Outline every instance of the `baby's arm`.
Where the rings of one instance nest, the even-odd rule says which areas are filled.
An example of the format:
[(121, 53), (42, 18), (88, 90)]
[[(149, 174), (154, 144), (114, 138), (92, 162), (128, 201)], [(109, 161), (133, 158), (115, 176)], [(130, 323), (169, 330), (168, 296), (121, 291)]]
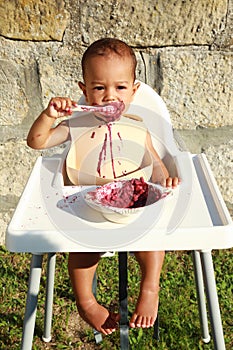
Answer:
[(153, 164), (152, 181), (154, 183), (159, 183), (163, 186), (176, 188), (179, 183), (180, 183), (180, 179), (177, 177), (171, 178), (167, 169), (165, 165), (159, 156), (154, 147), (151, 138), (151, 136), (148, 131), (147, 136), (147, 146), (152, 156), (153, 160)]
[(31, 148), (38, 149), (43, 149), (52, 147), (63, 143), (69, 139), (69, 129), (67, 123), (63, 122), (59, 124), (54, 128), (52, 127), (54, 123), (55, 119), (71, 115), (72, 113), (71, 107), (76, 104), (68, 98), (63, 98), (57, 97), (51, 99), (47, 107), (40, 115), (35, 121), (32, 126), (27, 137), (27, 143)]

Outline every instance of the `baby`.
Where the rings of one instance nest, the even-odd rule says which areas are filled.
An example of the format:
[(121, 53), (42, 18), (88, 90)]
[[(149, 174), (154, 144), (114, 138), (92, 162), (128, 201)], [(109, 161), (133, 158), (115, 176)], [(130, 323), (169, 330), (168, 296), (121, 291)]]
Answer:
[[(179, 179), (170, 177), (168, 171), (153, 146), (150, 134), (141, 119), (130, 115), (120, 116), (119, 120), (109, 123), (107, 116), (91, 113), (86, 113), (76, 118), (70, 118), (53, 127), (55, 119), (71, 115), (76, 103), (69, 98), (57, 97), (51, 99), (47, 107), (34, 122), (29, 132), (27, 140), (28, 145), (35, 149), (43, 149), (55, 146), (70, 140), (72, 141), (66, 162), (66, 169), (67, 181), (75, 184), (86, 183), (90, 184), (103, 183), (119, 178), (133, 178), (143, 176), (143, 170), (151, 165), (151, 171), (146, 179), (170, 187), (176, 187), (179, 183)], [(123, 102), (125, 106), (125, 112), (132, 101), (140, 83), (135, 83), (136, 59), (134, 52), (126, 43), (117, 39), (105, 38), (94, 42), (85, 52), (82, 59), (83, 82), (78, 83), (86, 99), (86, 103), (91, 106), (108, 104), (114, 102)], [(69, 253), (68, 268), (79, 314), (89, 325), (105, 335), (110, 334), (117, 329), (120, 317), (119, 313), (113, 313), (98, 303), (92, 292), (92, 281), (101, 256), (101, 253)], [(129, 322), (130, 326), (146, 328), (153, 326), (157, 316), (159, 293), (159, 281), (165, 253), (161, 251), (134, 252), (141, 269), (141, 279), (139, 295), (135, 310)], [(139, 151), (131, 152), (125, 157), (121, 155), (128, 150), (128, 138), (131, 143), (139, 144)], [(118, 151), (117, 162), (114, 157)], [(149, 153), (151, 161), (147, 162)], [(105, 151), (108, 144), (109, 152)]]

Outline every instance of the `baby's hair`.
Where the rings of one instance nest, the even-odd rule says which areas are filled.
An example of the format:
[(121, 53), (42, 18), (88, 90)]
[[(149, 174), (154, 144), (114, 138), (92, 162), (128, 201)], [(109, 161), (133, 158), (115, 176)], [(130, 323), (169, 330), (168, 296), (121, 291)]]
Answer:
[(99, 56), (107, 56), (113, 53), (118, 55), (121, 57), (129, 57), (132, 61), (132, 70), (134, 81), (135, 79), (137, 62), (135, 54), (132, 48), (129, 46), (124, 42), (118, 39), (112, 38), (104, 38), (96, 41), (91, 44), (86, 50), (83, 55), (82, 60), (82, 67), (83, 77), (85, 76), (86, 66), (87, 62), (90, 57)]

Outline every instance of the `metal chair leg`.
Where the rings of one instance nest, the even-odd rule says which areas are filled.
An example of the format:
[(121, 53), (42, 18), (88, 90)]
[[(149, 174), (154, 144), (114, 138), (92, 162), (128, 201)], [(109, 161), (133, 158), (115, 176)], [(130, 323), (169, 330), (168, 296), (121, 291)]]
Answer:
[(201, 261), (200, 256), (200, 252), (198, 251), (192, 251), (192, 256), (194, 268), (194, 272), (195, 280), (197, 295), (199, 314), (202, 333), (202, 339), (204, 343), (208, 343), (210, 340), (210, 336), (208, 326), (208, 321), (206, 305), (206, 301), (204, 287), (203, 275)]
[(47, 266), (46, 287), (46, 292), (45, 309), (44, 328), (44, 332), (42, 338), (44, 342), (50, 342), (51, 338), (52, 315), (53, 302), (54, 282), (55, 272), (56, 258), (56, 254), (54, 253), (49, 253), (48, 255)]
[(154, 325), (153, 338), (157, 340), (158, 342), (160, 338), (159, 325), (159, 314), (157, 314), (157, 317)]
[(33, 254), (31, 260), (30, 274), (29, 281), (27, 297), (25, 313), (24, 320), (23, 329), (23, 333), (21, 346), (21, 350), (28, 350), (32, 348), (32, 345), (35, 325), (36, 317), (37, 305), (41, 274), (43, 255), (39, 255)]
[(119, 294), (120, 314), (121, 318), (120, 319), (120, 345), (121, 350), (128, 350), (129, 348), (129, 344), (128, 323), (128, 302), (127, 287), (128, 283), (127, 278), (128, 274), (127, 263), (128, 257), (127, 252), (120, 252), (118, 253), (119, 265)]
[[(120, 346), (121, 350), (128, 350), (129, 348), (128, 329), (128, 312), (127, 289), (127, 253), (123, 253), (119, 252), (118, 256), (119, 262), (118, 266), (119, 268), (119, 303), (121, 319), (120, 320)], [(102, 334), (94, 329), (94, 332), (95, 340), (97, 344), (101, 342), (102, 340)], [(93, 280), (92, 289), (95, 296), (96, 298), (97, 290), (97, 280), (96, 275), (95, 273)]]
[(205, 286), (208, 306), (209, 310), (211, 327), (214, 343), (214, 350), (225, 350), (225, 344), (223, 331), (220, 311), (217, 292), (213, 264), (212, 258), (211, 251), (201, 251), (200, 256), (202, 265), (204, 282)]

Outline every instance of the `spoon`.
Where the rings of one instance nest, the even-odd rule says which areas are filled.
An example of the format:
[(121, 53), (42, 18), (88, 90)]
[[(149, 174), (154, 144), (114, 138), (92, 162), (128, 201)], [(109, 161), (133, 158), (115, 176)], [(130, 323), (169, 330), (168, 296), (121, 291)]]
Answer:
[(86, 111), (95, 112), (107, 118), (109, 122), (110, 121), (113, 121), (119, 118), (121, 115), (125, 107), (124, 103), (122, 101), (118, 102), (112, 102), (108, 104), (104, 105), (97, 105), (93, 106), (83, 105), (78, 105), (72, 109), (73, 112), (78, 111), (84, 112)]

